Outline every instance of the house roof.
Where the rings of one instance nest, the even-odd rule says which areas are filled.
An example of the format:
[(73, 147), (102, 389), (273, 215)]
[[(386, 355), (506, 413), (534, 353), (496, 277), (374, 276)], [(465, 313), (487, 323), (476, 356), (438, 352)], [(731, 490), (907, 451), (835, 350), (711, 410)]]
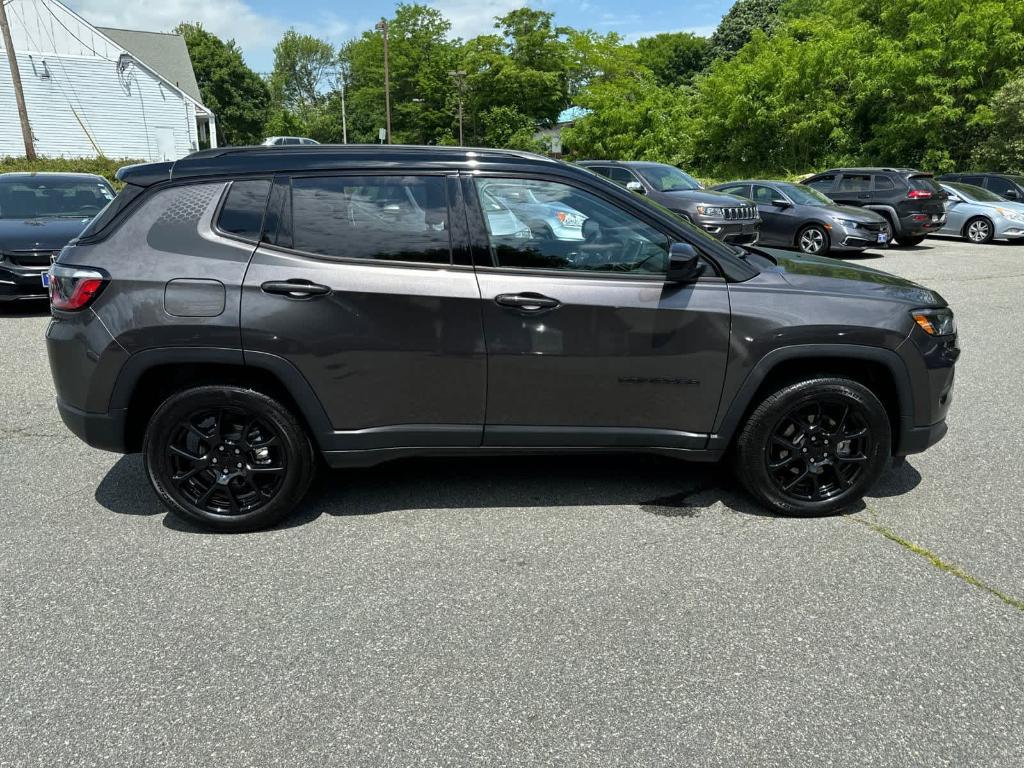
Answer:
[(173, 84), (202, 105), (202, 97), (196, 79), (186, 44), (183, 37), (177, 34), (127, 30), (115, 28), (97, 27), (96, 29), (135, 56), (167, 81)]

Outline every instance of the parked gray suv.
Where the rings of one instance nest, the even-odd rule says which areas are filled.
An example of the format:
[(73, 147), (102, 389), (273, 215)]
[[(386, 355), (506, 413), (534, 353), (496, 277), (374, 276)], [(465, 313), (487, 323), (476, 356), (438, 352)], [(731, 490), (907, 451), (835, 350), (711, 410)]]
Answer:
[[(177, 161), (122, 168), (120, 194), (58, 258), (48, 274), (52, 320), (45, 335), (61, 416), (71, 430), (95, 448), (142, 453), (150, 482), (172, 513), (227, 532), (273, 525), (300, 504), (320, 457), (331, 467), (364, 466), (406, 456), (643, 451), (708, 462), (730, 456), (744, 485), (766, 507), (783, 514), (822, 514), (848, 507), (870, 489), (890, 459), (925, 450), (944, 436), (958, 350), (953, 314), (938, 293), (862, 266), (782, 252), (725, 245), (643, 198), (574, 166), (521, 152), (452, 148), (325, 146), (210, 149)], [(583, 216), (581, 231), (538, 233), (484, 211), (511, 180), (533, 194), (501, 197), (516, 221), (526, 223), (534, 200)]]
[(588, 160), (577, 164), (609, 179), (632, 192), (646, 196), (719, 239), (728, 242), (743, 244), (758, 243), (761, 220), (757, 207), (750, 199), (706, 189), (694, 178), (676, 167), (661, 163), (632, 161), (610, 161)]

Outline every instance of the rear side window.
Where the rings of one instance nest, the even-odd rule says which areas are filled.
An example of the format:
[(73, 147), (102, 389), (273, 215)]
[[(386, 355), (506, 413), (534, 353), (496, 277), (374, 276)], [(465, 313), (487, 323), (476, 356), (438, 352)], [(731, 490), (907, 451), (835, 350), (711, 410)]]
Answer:
[(803, 182), (804, 184), (820, 191), (824, 191), (826, 192), (832, 190), (836, 176), (831, 174), (822, 176)]
[(260, 237), (266, 204), (271, 184), (268, 179), (236, 181), (232, 183), (220, 212), (217, 222), (218, 229), (225, 233), (250, 242), (257, 242)]
[(977, 175), (972, 176), (964, 176), (961, 178), (954, 180), (959, 180), (961, 183), (984, 187), (985, 180), (983, 176)]
[(839, 191), (844, 192), (863, 192), (870, 191), (871, 187), (871, 176), (862, 174), (844, 174), (839, 186)]
[(895, 189), (895, 185), (891, 178), (879, 175), (874, 177), (874, 187), (875, 191), (890, 191)]
[(293, 179), (291, 187), (291, 227), (282, 229), (282, 233), (290, 242), (279, 240), (278, 245), (317, 255), (339, 258), (447, 264), (451, 262), (449, 215), (445, 180), (441, 177), (393, 176), (328, 176), (324, 177)]

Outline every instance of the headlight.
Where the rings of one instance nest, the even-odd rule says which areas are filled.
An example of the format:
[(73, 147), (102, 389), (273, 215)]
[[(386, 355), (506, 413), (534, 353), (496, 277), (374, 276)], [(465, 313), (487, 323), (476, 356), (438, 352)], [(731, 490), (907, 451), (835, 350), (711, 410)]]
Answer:
[(997, 211), (1005, 218), (1018, 222), (1024, 223), (1024, 212), (1017, 211), (1012, 209), (998, 208)]
[(956, 333), (956, 325), (953, 311), (947, 307), (938, 309), (925, 309), (913, 310), (911, 313), (918, 326), (931, 336), (948, 336)]
[(696, 210), (699, 215), (711, 217), (724, 217), (724, 208), (719, 206), (707, 206), (702, 204), (697, 206)]
[(836, 217), (835, 222), (841, 226), (848, 229), (858, 229), (863, 225), (859, 222), (852, 220), (837, 218)]

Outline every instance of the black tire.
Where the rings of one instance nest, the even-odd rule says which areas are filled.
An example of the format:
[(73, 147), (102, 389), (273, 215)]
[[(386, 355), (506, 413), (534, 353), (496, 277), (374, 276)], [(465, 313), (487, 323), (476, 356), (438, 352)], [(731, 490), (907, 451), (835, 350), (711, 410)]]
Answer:
[(821, 377), (789, 385), (770, 395), (750, 415), (737, 441), (736, 470), (739, 480), (757, 500), (776, 513), (794, 516), (826, 515), (841, 511), (861, 499), (882, 474), (891, 455), (891, 428), (885, 408), (876, 396), (862, 384), (844, 378)]
[(164, 400), (150, 419), (142, 444), (145, 468), (156, 494), (174, 515), (193, 523), (224, 532), (245, 532), (272, 526), (290, 515), (307, 491), (316, 468), (313, 449), (306, 431), (289, 410), (272, 398), (252, 390), (231, 386), (202, 386), (181, 391)]
[(995, 234), (995, 229), (992, 222), (987, 218), (982, 216), (978, 216), (971, 219), (966, 223), (962, 231), (963, 238), (974, 244), (988, 244), (993, 241)]
[(831, 249), (830, 237), (827, 231), (821, 226), (816, 224), (811, 224), (801, 229), (796, 238), (796, 247), (804, 254), (816, 256), (827, 256)]
[(898, 245), (906, 247), (913, 247), (921, 244), (926, 239), (926, 235), (913, 236), (897, 235), (894, 239)]

